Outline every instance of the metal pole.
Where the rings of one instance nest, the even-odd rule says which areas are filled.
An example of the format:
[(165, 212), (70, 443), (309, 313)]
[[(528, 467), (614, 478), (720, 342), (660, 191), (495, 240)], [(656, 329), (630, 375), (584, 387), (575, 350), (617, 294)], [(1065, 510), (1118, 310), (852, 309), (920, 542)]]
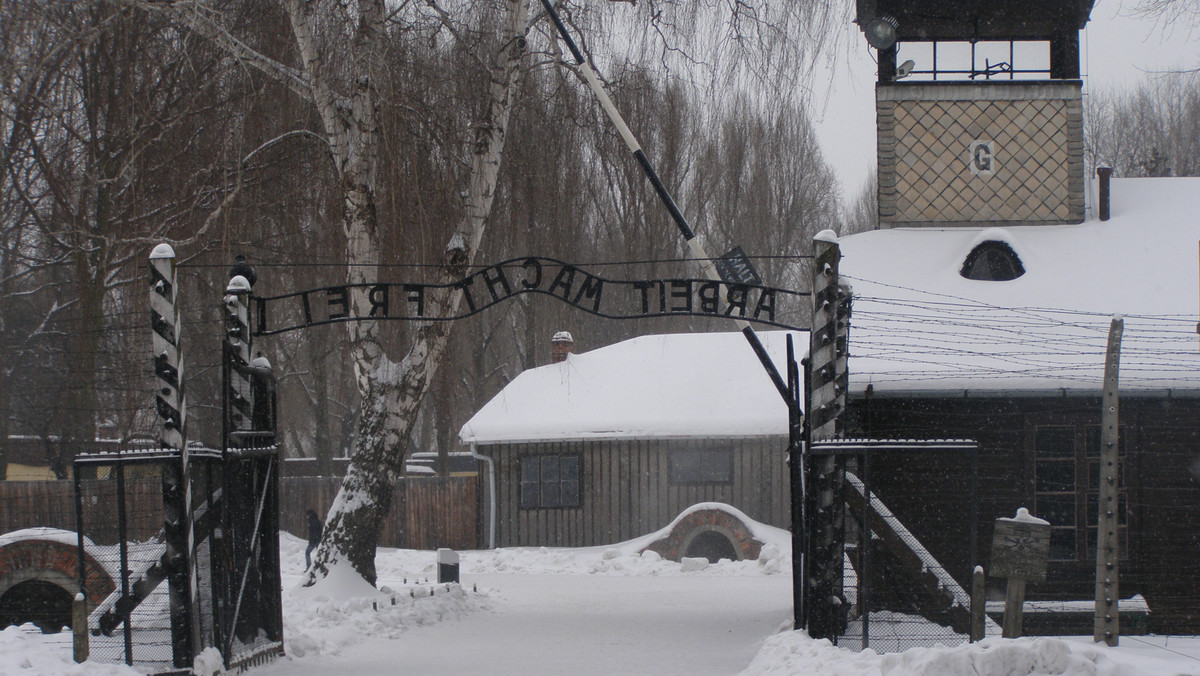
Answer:
[[(809, 627), (812, 610), (810, 602), (811, 586), (809, 582), (809, 572), (812, 567), (812, 515), (813, 511), (812, 496), (809, 490), (807, 473), (812, 465), (811, 451), (813, 440), (810, 415), (805, 415), (802, 425), (803, 445), (800, 466), (797, 470), (800, 474), (799, 480), (802, 485), (799, 508), (802, 514), (801, 537), (801, 547), (798, 554), (793, 549), (793, 556), (801, 558), (800, 577), (793, 582), (801, 587), (803, 620), (800, 626), (805, 629)], [(812, 397), (812, 363), (811, 354), (802, 361), (803, 375), (804, 401), (808, 403), (810, 412)]]
[[(118, 529), (120, 572), (122, 598), (129, 598), (129, 581), (128, 544), (124, 466), (122, 461), (118, 458), (115, 468), (117, 476)], [(133, 662), (132, 645), (132, 637), (130, 619), (131, 613), (125, 613), (123, 620), (123, 639), (126, 664), (132, 666)]]
[(792, 556), (793, 621), (795, 630), (805, 627), (803, 558), (804, 548), (804, 487), (802, 467), (804, 461), (803, 452), (804, 441), (802, 423), (802, 415), (799, 404), (802, 384), (799, 376), (792, 336), (787, 335), (787, 370), (789, 394), (789, 433), (788, 462), (791, 505), (790, 513)]
[(82, 483), (78, 463), (73, 463), (73, 474), (75, 493), (75, 507), (78, 559), (79, 592), (84, 594), (86, 599), (86, 590), (87, 578), (85, 560), (84, 532)]
[(971, 492), (969, 521), (970, 527), (969, 545), (970, 549), (970, 561), (972, 576), (979, 563), (979, 547), (978, 543), (979, 523), (979, 449), (977, 445), (971, 452)]
[[(572, 55), (584, 80), (600, 102), (602, 108), (645, 173), (687, 244), (693, 258), (699, 263), (706, 278), (718, 282), (725, 282), (718, 272), (712, 258), (706, 251), (654, 169), (643, 150), (604, 88), (597, 73), (574, 42), (553, 6), (550, 0), (542, 0), (542, 4)], [(735, 322), (760, 361), (780, 395), (787, 402), (789, 397), (787, 385), (769, 357), (753, 329), (747, 321), (736, 317)]]
[(864, 506), (861, 518), (860, 533), (860, 552), (862, 564), (859, 578), (860, 596), (861, 600), (860, 614), (862, 621), (862, 650), (869, 648), (870, 609), (871, 593), (870, 581), (872, 572), (871, 567), (871, 537), (869, 516), (871, 512), (871, 488), (872, 484), (871, 471), (871, 455), (868, 451), (861, 456), (862, 478), (864, 489)]
[(73, 647), (75, 662), (82, 662), (87, 660), (89, 650), (87, 624), (88, 620), (86, 587), (87, 581), (85, 557), (83, 512), (83, 497), (79, 463), (75, 462), (72, 467), (75, 493), (75, 505), (79, 590), (72, 606), (72, 627), (74, 636)]

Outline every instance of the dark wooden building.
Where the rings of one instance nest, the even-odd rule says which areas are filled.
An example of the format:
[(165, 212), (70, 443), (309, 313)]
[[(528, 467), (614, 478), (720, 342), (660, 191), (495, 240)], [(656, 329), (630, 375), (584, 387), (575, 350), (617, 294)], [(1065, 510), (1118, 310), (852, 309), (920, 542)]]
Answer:
[[(486, 459), (483, 469), (494, 488), (494, 502), (486, 500), (484, 509), (495, 514), (494, 539), (495, 546), (591, 546), (620, 542), (659, 530), (694, 503), (719, 502), (734, 506), (756, 521), (787, 528), (790, 508), (786, 459), (787, 414), (785, 405), (740, 333), (644, 336), (580, 354), (564, 354), (561, 361), (524, 372), (479, 411), (460, 431), (460, 440)], [(759, 334), (780, 368), (786, 348), (784, 331)], [(800, 350), (807, 340), (805, 334), (794, 334)]]
[[(1120, 593), (1124, 599), (1140, 593), (1149, 605), (1152, 632), (1200, 631), (1200, 351), (1197, 329), (1197, 243), (1200, 238), (1200, 180), (1182, 178), (1093, 180), (1086, 192), (1091, 205), (1082, 223), (959, 221), (963, 214), (976, 214), (973, 197), (949, 198), (959, 209), (950, 221), (890, 223), (882, 220), (880, 230), (841, 239), (842, 271), (855, 290), (850, 335), (851, 397), (845, 434), (875, 438), (970, 438), (980, 441), (980, 544), (985, 569), (992, 521), (1023, 506), (1053, 525), (1049, 580), (1030, 586), (1030, 598), (1086, 599), (1094, 595), (1102, 384), (1109, 325), (1116, 314), (1124, 316), (1120, 360), (1118, 536), (1121, 544)], [(950, 527), (939, 513), (960, 513), (967, 501), (960, 488), (970, 481), (963, 469), (943, 465), (887, 467), (886, 462), (918, 462), (890, 457), (875, 475), (897, 480), (877, 483), (882, 498), (961, 582), (969, 572), (959, 525)], [(1022, 181), (997, 174), (962, 179), (973, 191), (986, 192), (991, 178), (1004, 178), (1015, 200)], [(1003, 133), (981, 129), (974, 133), (1006, 139)], [(1053, 162), (1054, 152), (1042, 147), (1042, 162)]]
[[(1014, 515), (1023, 506), (1052, 524), (1048, 580), (1028, 586), (1030, 599), (1083, 600), (1093, 598), (1095, 589), (1101, 398), (1080, 395), (959, 393), (871, 397), (855, 402), (851, 425), (878, 438), (923, 435), (972, 436), (980, 442), (979, 492), (981, 564), (988, 571), (993, 520)], [(1130, 394), (1120, 402), (1120, 484), (1118, 492), (1119, 581), (1121, 598), (1143, 595), (1150, 610), (1147, 627), (1154, 633), (1195, 633), (1200, 626), (1200, 484), (1189, 468), (1200, 455), (1200, 398)], [(964, 506), (970, 478), (967, 464), (927, 458), (879, 456), (872, 467), (880, 497), (915, 533), (930, 552), (964, 583), (971, 562), (966, 559)], [(1003, 580), (992, 580), (993, 596), (1003, 598)]]
[[(841, 239), (841, 271), (854, 288), (849, 364), (851, 383), (845, 434), (875, 438), (969, 438), (979, 440), (980, 562), (986, 568), (993, 521), (1025, 507), (1052, 525), (1048, 579), (1028, 587), (1031, 598), (1090, 599), (1095, 593), (1101, 402), (1107, 336), (1114, 315), (1123, 315), (1119, 381), (1117, 522), (1120, 596), (1144, 595), (1152, 632), (1200, 632), (1200, 339), (1197, 335), (1200, 178), (1118, 179), (1085, 166), (1079, 35), (1094, 4), (1089, 0), (989, 3), (913, 0), (858, 0), (856, 21), (877, 53), (878, 230)], [(962, 583), (972, 568), (963, 544), (968, 466), (941, 458), (879, 457), (874, 483), (884, 501)]]

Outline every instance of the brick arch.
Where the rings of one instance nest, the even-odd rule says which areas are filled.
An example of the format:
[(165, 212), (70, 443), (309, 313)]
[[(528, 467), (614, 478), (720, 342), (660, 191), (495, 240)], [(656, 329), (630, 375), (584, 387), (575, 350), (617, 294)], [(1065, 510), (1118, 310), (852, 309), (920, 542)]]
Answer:
[[(0, 545), (0, 598), (17, 584), (31, 580), (39, 580), (55, 584), (74, 596), (79, 590), (79, 552), (76, 546), (53, 540), (34, 537)], [(89, 603), (94, 605), (115, 591), (115, 584), (107, 571), (91, 556), (85, 553), (84, 558), (85, 573), (87, 577), (86, 594)]]
[(679, 561), (685, 554), (696, 537), (707, 532), (717, 532), (729, 539), (740, 559), (758, 559), (764, 543), (753, 536), (747, 524), (730, 512), (719, 508), (701, 508), (689, 513), (677, 521), (668, 534), (645, 547), (642, 551), (654, 551), (664, 558)]

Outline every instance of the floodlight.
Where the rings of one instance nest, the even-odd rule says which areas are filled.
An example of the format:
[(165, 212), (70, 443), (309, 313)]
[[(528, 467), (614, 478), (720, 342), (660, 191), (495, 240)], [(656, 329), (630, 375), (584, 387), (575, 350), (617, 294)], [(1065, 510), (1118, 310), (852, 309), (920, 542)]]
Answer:
[(864, 30), (867, 41), (873, 47), (879, 50), (889, 49), (895, 44), (897, 37), (898, 22), (894, 17), (886, 16), (877, 17), (869, 21)]

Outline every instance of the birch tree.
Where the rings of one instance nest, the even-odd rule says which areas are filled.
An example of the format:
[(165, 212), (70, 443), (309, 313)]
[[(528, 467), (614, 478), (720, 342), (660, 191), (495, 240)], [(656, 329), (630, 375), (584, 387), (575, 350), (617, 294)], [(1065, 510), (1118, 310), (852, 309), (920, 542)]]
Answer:
[[(314, 0), (281, 0), (278, 4), (291, 28), (293, 55), (269, 55), (252, 48), (252, 37), (237, 36), (218, 9), (199, 2), (128, 2), (146, 12), (161, 13), (212, 41), (243, 65), (257, 69), (312, 104), (340, 186), (348, 285), (377, 283), (382, 247), (378, 210), (380, 133), (378, 87), (385, 65), (379, 62), (388, 33), (389, 9), (383, 0), (359, 0), (355, 3)], [(327, 517), (324, 537), (305, 583), (310, 585), (325, 577), (333, 566), (345, 562), (370, 583), (376, 582), (374, 557), (379, 528), (391, 505), (392, 485), (402, 462), (405, 443), (416, 420), (416, 413), (443, 353), (450, 330), (449, 322), (427, 321), (416, 326), (403, 356), (390, 355), (377, 322), (347, 322), (348, 344), (361, 407), (348, 472)], [(488, 84), (478, 103), (465, 186), (461, 193), (461, 216), (444, 246), (436, 273), (443, 284), (463, 276), (476, 257), (490, 210), (525, 51), (528, 26), (528, 0), (499, 0), (495, 6), (499, 32), (480, 56), (488, 73)], [(449, 288), (428, 294), (425, 314), (436, 319), (457, 313), (463, 290)], [(432, 0), (427, 4), (451, 36), (465, 27)], [(366, 295), (352, 299), (360, 317), (370, 314)], [(403, 225), (391, 231), (393, 237), (405, 237)]]
[[(325, 144), (341, 198), (341, 222), (348, 285), (376, 284), (387, 252), (422, 250), (411, 242), (427, 242), (432, 232), (404, 221), (400, 209), (391, 214), (392, 222), (381, 222), (380, 215), (389, 186), (381, 180), (381, 151), (388, 139), (381, 106), (400, 107), (406, 103), (386, 99), (382, 84), (390, 66), (383, 57), (390, 41), (426, 40), (435, 50), (445, 45), (467, 45), (462, 58), (474, 60), (475, 97), (458, 101), (470, 119), (471, 138), (464, 143), (443, 142), (430, 145), (457, 169), (457, 185), (444, 210), (455, 215), (437, 250), (433, 282), (447, 284), (467, 274), (475, 260), (492, 210), (513, 111), (521, 85), (532, 16), (528, 0), (498, 0), (450, 5), (434, 1), (388, 4), (381, 0), (280, 0), (258, 4), (197, 0), (120, 0), (137, 11), (164, 16), (217, 46), (242, 67), (257, 70), (312, 106), (315, 132)], [(445, 358), (452, 323), (434, 320), (404, 328), (403, 342), (383, 332), (376, 322), (346, 322), (347, 341), (359, 406), (350, 464), (340, 491), (326, 519), (325, 534), (305, 583), (312, 585), (346, 563), (371, 584), (375, 582), (374, 554), (381, 523), (390, 509), (392, 490), (421, 406), (440, 362)], [(761, 3), (761, 8), (705, 0), (706, 20), (720, 23), (727, 8), (729, 25), (718, 31), (720, 39), (690, 62), (709, 64), (736, 36), (767, 50), (806, 44), (790, 32), (801, 17), (833, 15), (829, 3)], [(679, 54), (681, 42), (708, 34), (709, 23), (692, 22), (693, 4), (681, 2), (651, 3), (649, 16), (635, 15), (630, 21), (646, 21), (637, 35), (671, 37), (660, 42), (659, 62)], [(270, 48), (266, 39), (234, 21), (234, 10), (247, 8), (277, 15), (291, 36), (287, 45)], [(424, 315), (437, 319), (456, 315), (462, 302), (462, 290), (449, 285), (438, 292), (427, 286)], [(793, 85), (810, 64), (794, 61), (784, 66), (765, 56), (763, 77), (776, 81), (791, 68)], [(613, 7), (582, 9), (582, 3), (563, 8), (573, 25), (589, 25), (590, 12), (614, 12)], [(542, 28), (542, 64), (556, 68), (557, 53), (552, 33)], [(369, 314), (366, 295), (351, 298), (357, 316)], [(428, 120), (415, 120), (416, 134), (440, 134)], [(773, 53), (809, 57), (813, 54), (802, 49)]]

